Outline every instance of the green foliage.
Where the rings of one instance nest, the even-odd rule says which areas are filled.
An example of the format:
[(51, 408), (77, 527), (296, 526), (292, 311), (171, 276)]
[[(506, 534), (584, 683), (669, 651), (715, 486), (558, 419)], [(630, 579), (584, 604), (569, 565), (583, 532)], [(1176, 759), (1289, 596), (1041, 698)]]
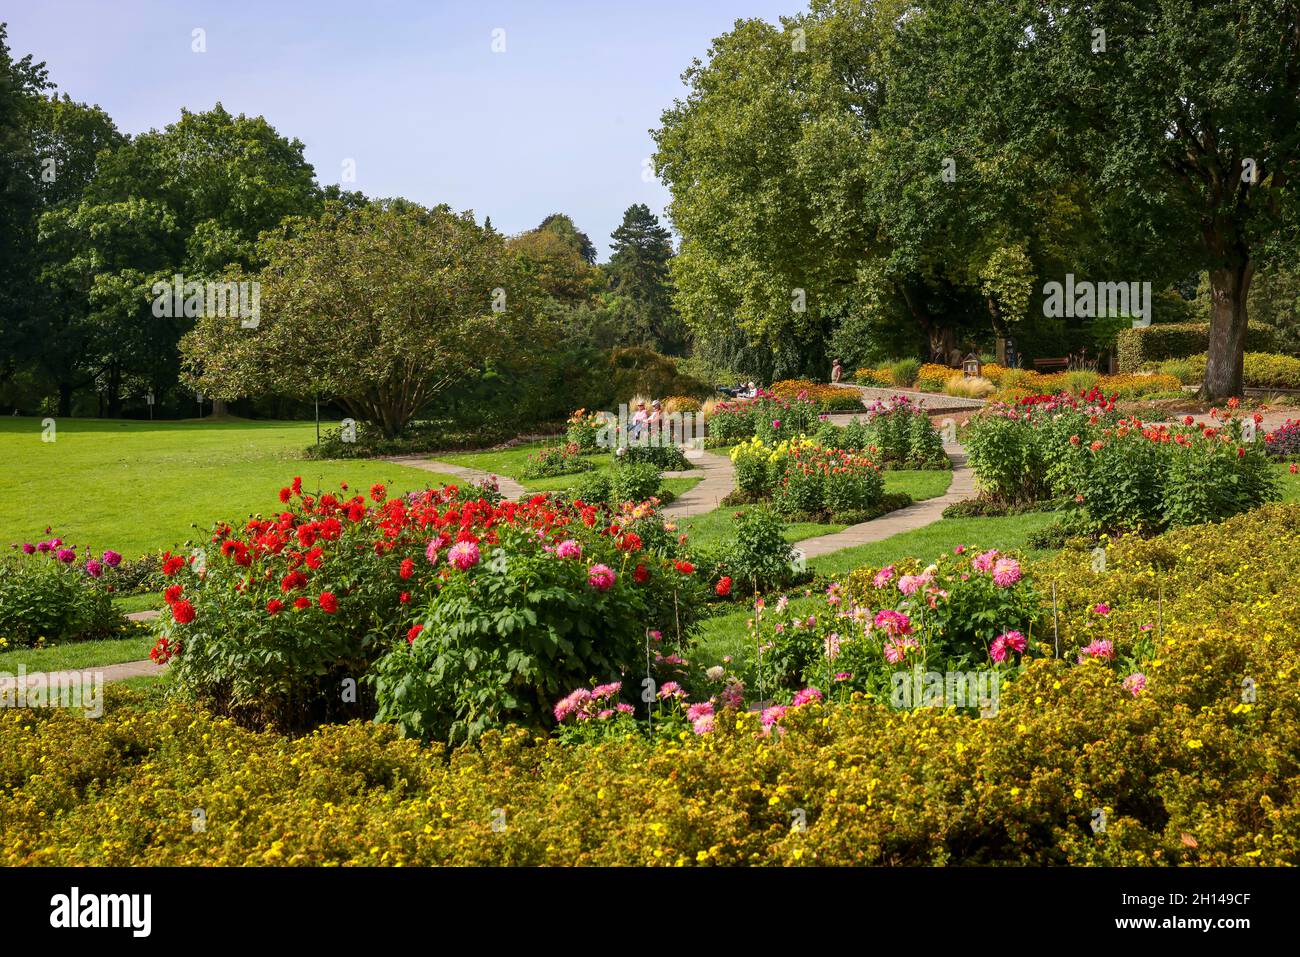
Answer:
[[(1210, 331), (1209, 323), (1184, 323), (1180, 324), (1166, 324), (1124, 329), (1119, 332), (1117, 340), (1117, 353), (1120, 372), (1137, 372), (1151, 365), (1171, 359), (1187, 358), (1205, 353)], [(1251, 322), (1247, 331), (1247, 349), (1269, 350), (1276, 335), (1272, 327), (1259, 323)]]
[(900, 388), (909, 388), (916, 382), (921, 365), (920, 360), (909, 358), (892, 363), (889, 368), (894, 385)]
[(783, 522), (769, 509), (761, 506), (749, 508), (737, 513), (735, 535), (735, 540), (725, 555), (724, 566), (738, 588), (751, 591), (755, 586), (761, 591), (782, 587), (794, 580), (796, 575), (793, 563), (794, 556), (793, 549), (783, 538)]
[(531, 479), (573, 474), (588, 471), (594, 468), (594, 464), (588, 459), (582, 456), (577, 445), (573, 443), (567, 443), (563, 445), (548, 446), (528, 456), (520, 472), (520, 478)]
[(618, 465), (609, 476), (609, 500), (615, 503), (644, 501), (655, 496), (661, 484), (659, 467), (650, 462), (634, 462)]
[[(405, 735), (427, 739), (462, 741), (477, 737), (487, 728), (511, 719), (538, 726), (549, 722), (549, 706), (562, 694), (594, 677), (616, 676), (629, 671), (642, 655), (648, 608), (641, 587), (611, 545), (596, 551), (592, 540), (586, 539), (583, 560), (558, 559), (537, 548), (535, 534), (507, 529), (500, 543), (472, 573), (453, 573), (418, 614), (424, 627), (412, 644), (402, 641), (377, 663), (374, 673), (380, 720), (395, 722)], [(604, 561), (617, 575), (611, 586), (602, 590), (588, 583), (589, 568)]]

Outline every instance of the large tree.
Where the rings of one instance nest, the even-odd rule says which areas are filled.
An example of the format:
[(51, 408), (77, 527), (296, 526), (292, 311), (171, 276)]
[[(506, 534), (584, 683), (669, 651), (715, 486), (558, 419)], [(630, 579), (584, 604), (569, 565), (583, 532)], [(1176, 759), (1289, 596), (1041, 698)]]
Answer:
[[(1293, 249), (1299, 200), (1292, 184), (1300, 158), (1300, 2), (1246, 3), (1224, 0), (1102, 0), (1086, 5), (1020, 0), (924, 0), (901, 31), (939, 56), (930, 65), (944, 76), (928, 90), (933, 110), (957, 111), (978, 100), (981, 115), (997, 117), (1003, 135), (1022, 142), (1030, 131), (1052, 131), (1056, 154), (1075, 162), (1086, 178), (1088, 199), (1107, 220), (1111, 236), (1127, 235), (1155, 250), (1132, 261), (1130, 268), (1147, 274), (1110, 276), (1115, 280), (1149, 279), (1168, 256), (1179, 256), (1181, 271), (1207, 270), (1211, 287), (1209, 358), (1201, 395), (1216, 398), (1241, 393), (1248, 295), (1255, 272)], [(981, 147), (992, 141), (992, 130), (963, 125)]]
[(687, 331), (673, 305), (670, 266), (673, 255), (671, 234), (645, 204), (634, 204), (625, 211), (622, 223), (612, 233), (611, 260), (606, 268), (612, 292), (631, 307), (624, 310), (632, 327), (630, 340), (651, 346), (667, 354), (681, 354), (686, 345)]
[(518, 265), (500, 237), (477, 226), (471, 214), (455, 214), (444, 206), (428, 210), (405, 201), (343, 211), (331, 205), (320, 218), (293, 218), (264, 239), (258, 254), (267, 264), (259, 273), (243, 277), (261, 282), (261, 318), (257, 328), (244, 328), (238, 318), (202, 318), (182, 343), (184, 362), (204, 394), (227, 398), (275, 393), (307, 398), (316, 395), (338, 401), (354, 418), (374, 424), (386, 436), (395, 436), (439, 394), (495, 359), (528, 344), (526, 329), (538, 306), (533, 283), (519, 277)]
[(41, 167), (34, 140), (34, 129), (40, 109), (41, 93), (49, 86), (44, 64), (33, 61), (29, 54), (15, 61), (8, 46), (6, 25), (0, 21), (0, 383), (12, 374), (21, 358), (19, 344), (26, 338), (24, 330), (29, 317), (35, 269), (34, 242), (39, 209), (38, 186)]

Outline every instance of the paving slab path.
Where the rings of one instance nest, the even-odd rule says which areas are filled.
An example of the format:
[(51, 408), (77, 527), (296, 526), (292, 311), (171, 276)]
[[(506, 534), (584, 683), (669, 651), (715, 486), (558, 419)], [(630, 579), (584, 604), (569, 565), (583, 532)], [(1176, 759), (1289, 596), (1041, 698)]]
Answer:
[(702, 476), (702, 481), (682, 494), (660, 511), (665, 517), (682, 518), (705, 513), (716, 509), (720, 503), (734, 488), (734, 466), (728, 456), (705, 451), (696, 461), (700, 467), (686, 472), (664, 473), (670, 477), (687, 477)]
[(435, 473), (448, 474), (474, 484), (489, 480), (495, 480), (502, 495), (507, 499), (520, 499), (530, 494), (518, 481), (506, 476), (500, 476), (486, 471), (413, 455), (386, 458), (385, 461), (395, 464)]
[(802, 540), (793, 544), (809, 559), (859, 545), (883, 540), (897, 534), (924, 527), (940, 520), (943, 512), (949, 505), (972, 498), (975, 494), (973, 471), (968, 467), (966, 454), (960, 445), (945, 445), (945, 450), (954, 465), (949, 489), (944, 495), (919, 502), (863, 523), (849, 527), (839, 532)]
[[(104, 684), (136, 677), (162, 674), (167, 669), (167, 665), (159, 665), (148, 659), (108, 665), (90, 666), (81, 669), (51, 672), (33, 670), (24, 674), (23, 684), (28, 688), (39, 686), (48, 689), (51, 685), (57, 688), (81, 684), (83, 678), (88, 677), (92, 683), (100, 676)], [(18, 678), (11, 675), (0, 677), (0, 691), (11, 692), (17, 688)]]

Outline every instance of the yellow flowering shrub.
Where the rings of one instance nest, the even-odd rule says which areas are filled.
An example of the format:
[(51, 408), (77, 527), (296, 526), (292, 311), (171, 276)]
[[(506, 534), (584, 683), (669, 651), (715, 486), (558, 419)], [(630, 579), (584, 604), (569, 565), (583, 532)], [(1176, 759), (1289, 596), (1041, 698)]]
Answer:
[[(1300, 593), (1300, 505), (1277, 505), (1217, 525), (1110, 543), (1104, 566), (1088, 551), (1066, 551), (1032, 567), (1041, 594), (1055, 593), (1061, 658), (1052, 631), (1031, 636), (1038, 656), (1002, 691), (997, 714), (979, 720), (939, 709), (894, 710), (866, 700), (791, 708), (780, 720), (782, 731), (764, 736), (758, 715), (721, 710), (709, 734), (653, 744), (640, 737), (572, 747), (516, 729), (488, 732), (476, 746), (444, 753), (397, 737), (390, 728), (352, 723), (297, 738), (254, 732), (175, 703), (150, 711), (136, 694), (113, 689), (105, 717), (91, 721), (69, 712), (4, 709), (0, 721), (0, 864), (722, 865), (882, 864), (1300, 865)], [(1118, 661), (1075, 664), (1076, 650), (1093, 641), (1112, 641)], [(1138, 692), (1122, 684), (1134, 655), (1147, 680)], [(1105, 830), (1089, 827), (1096, 809), (1105, 813)], [(203, 829), (191, 826), (195, 807), (204, 810)]]

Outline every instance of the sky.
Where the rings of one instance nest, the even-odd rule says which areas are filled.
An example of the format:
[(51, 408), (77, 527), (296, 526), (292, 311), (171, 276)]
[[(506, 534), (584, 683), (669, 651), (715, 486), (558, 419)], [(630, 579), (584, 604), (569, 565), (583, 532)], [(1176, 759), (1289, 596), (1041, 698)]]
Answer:
[[(104, 108), (125, 134), (159, 129), (179, 118), (182, 109), (208, 110), (219, 100), (231, 113), (262, 114), (284, 137), (300, 139), (322, 185), (337, 183), (373, 197), (401, 196), (429, 205), (445, 202), (458, 210), (471, 210), (507, 234), (532, 228), (551, 212), (567, 212), (607, 259), (609, 236), (630, 204), (643, 202), (661, 217), (670, 196), (646, 167), (661, 112), (686, 93), (680, 74), (740, 17), (775, 21), (806, 6), (799, 0), (353, 0), (42, 0), (6, 6), (11, 52), (44, 61), (60, 92)], [(195, 52), (195, 30), (201, 30), (206, 52)], [(343, 182), (348, 161), (355, 163), (355, 181)]]

